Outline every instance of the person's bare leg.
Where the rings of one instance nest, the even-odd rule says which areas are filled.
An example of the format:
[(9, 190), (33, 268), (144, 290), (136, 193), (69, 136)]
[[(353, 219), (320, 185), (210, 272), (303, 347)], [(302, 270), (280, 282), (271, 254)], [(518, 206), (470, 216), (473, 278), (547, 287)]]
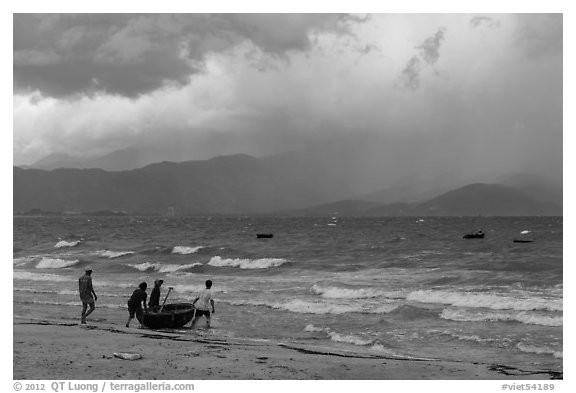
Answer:
[(88, 316), (95, 310), (95, 306), (94, 303), (90, 303), (90, 309), (86, 312), (85, 313), (84, 318), (84, 322)]
[(81, 317), (81, 323), (84, 324), (86, 323), (86, 312), (88, 305), (87, 303), (83, 303), (83, 305)]

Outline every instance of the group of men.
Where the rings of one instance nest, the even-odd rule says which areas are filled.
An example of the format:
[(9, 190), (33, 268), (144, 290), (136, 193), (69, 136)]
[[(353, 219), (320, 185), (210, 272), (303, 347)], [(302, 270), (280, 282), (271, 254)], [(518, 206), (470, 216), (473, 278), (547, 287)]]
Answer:
[[(138, 289), (134, 290), (128, 302), (128, 308), (129, 316), (125, 326), (129, 327), (131, 320), (140, 313), (149, 309), (153, 312), (158, 312), (160, 309), (160, 288), (163, 284), (163, 280), (155, 280), (155, 286), (151, 293), (148, 305), (146, 304), (147, 296), (147, 283), (143, 282), (139, 284)], [(95, 303), (97, 300), (97, 296), (94, 290), (91, 276), (92, 272), (92, 268), (87, 268), (84, 275), (79, 278), (79, 292), (82, 305), (81, 323), (86, 325), (86, 319), (95, 309)], [(210, 327), (210, 318), (211, 314), (215, 313), (214, 302), (211, 292), (212, 281), (208, 279), (205, 283), (206, 288), (200, 292), (193, 302), (196, 310), (192, 322), (192, 328), (196, 327), (196, 323), (200, 317), (205, 316), (207, 323), (207, 327)]]

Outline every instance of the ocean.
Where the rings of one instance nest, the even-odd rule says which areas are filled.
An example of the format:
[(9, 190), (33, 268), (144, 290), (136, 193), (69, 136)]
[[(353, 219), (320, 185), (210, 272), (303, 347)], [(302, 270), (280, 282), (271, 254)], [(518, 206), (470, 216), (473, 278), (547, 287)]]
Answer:
[[(376, 217), (275, 217), (233, 216), (163, 217), (32, 217), (16, 216), (13, 220), (13, 303), (15, 316), (79, 320), (81, 305), (78, 295), (78, 280), (87, 266), (92, 267), (94, 288), (98, 296), (97, 309), (87, 320), (124, 326), (128, 316), (126, 301), (140, 282), (147, 281), (150, 291), (156, 278), (164, 279), (161, 300), (172, 286), (168, 302), (191, 302), (207, 280), (212, 279), (216, 310), (210, 330), (179, 329), (185, 334), (212, 334), (222, 337), (245, 338), (407, 358), (443, 359), (504, 365), (521, 369), (563, 371), (563, 230), (561, 217)], [(481, 229), (486, 235), (484, 239), (462, 239), (463, 235)], [(515, 243), (512, 239), (530, 235), (534, 243)], [(273, 239), (256, 239), (256, 233), (274, 233)]]

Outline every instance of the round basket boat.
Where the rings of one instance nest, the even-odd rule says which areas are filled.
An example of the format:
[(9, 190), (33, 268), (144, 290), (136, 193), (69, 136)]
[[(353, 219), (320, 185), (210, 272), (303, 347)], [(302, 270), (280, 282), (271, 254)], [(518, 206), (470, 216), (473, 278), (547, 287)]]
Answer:
[(137, 318), (143, 326), (153, 329), (170, 328), (179, 328), (190, 322), (194, 315), (195, 307), (190, 303), (174, 303), (164, 305), (161, 312), (159, 311), (155, 312), (150, 310), (140, 313)]

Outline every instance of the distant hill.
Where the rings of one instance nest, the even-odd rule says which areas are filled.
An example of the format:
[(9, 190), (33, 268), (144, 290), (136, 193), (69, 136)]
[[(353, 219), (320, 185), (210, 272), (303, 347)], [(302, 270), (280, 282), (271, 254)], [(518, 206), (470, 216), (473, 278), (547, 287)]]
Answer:
[(415, 215), (464, 216), (477, 215), (500, 216), (562, 215), (562, 209), (557, 205), (551, 202), (538, 201), (524, 192), (511, 187), (495, 184), (483, 184), (479, 183), (469, 185), (443, 194), (428, 201), (416, 205), (412, 208)]
[(117, 150), (105, 155), (97, 157), (77, 157), (64, 153), (54, 153), (37, 161), (27, 168), (49, 170), (65, 168), (72, 169), (101, 169), (109, 171), (120, 171), (140, 168), (150, 163), (145, 157), (144, 153), (135, 148)]
[(24, 212), (34, 209), (57, 212), (68, 211), (80, 212), (97, 211), (124, 211), (128, 213), (161, 214), (172, 208), (178, 213), (223, 213), (266, 213), (277, 210), (299, 208), (347, 196), (345, 179), (335, 176), (325, 176), (322, 169), (307, 167), (305, 163), (284, 159), (280, 160), (259, 159), (245, 155), (217, 157), (209, 160), (178, 163), (168, 162), (153, 164), (136, 170), (111, 172), (100, 169), (56, 169), (51, 171), (13, 167), (13, 189), (14, 211)]
[[(354, 160), (343, 160), (344, 153), (330, 148), (320, 155), (316, 151), (290, 153), (260, 158), (240, 154), (186, 162), (161, 162), (130, 170), (108, 171), (101, 169), (86, 169), (64, 168), (47, 170), (13, 167), (13, 209), (17, 212), (41, 211), (56, 212), (125, 212), (129, 214), (164, 214), (171, 208), (178, 214), (238, 214), (269, 213), (319, 215), (338, 213), (345, 215), (562, 215), (560, 205), (538, 198), (539, 187), (524, 190), (497, 184), (475, 184), (460, 188), (448, 187), (446, 182), (436, 181), (431, 185), (406, 182), (394, 188), (385, 188), (369, 197), (358, 197), (358, 190), (366, 185), (366, 179), (356, 180), (363, 174), (361, 166), (354, 166)], [(62, 162), (65, 156), (54, 156), (55, 161)], [(119, 157), (129, 157), (130, 153), (124, 152)]]
[(541, 201), (535, 199), (526, 193), (513, 188), (497, 184), (484, 184), (478, 183), (465, 186), (445, 193), (420, 203), (403, 203), (381, 204), (357, 200), (318, 205), (314, 207), (288, 212), (297, 215), (332, 215), (337, 214), (342, 215), (377, 216), (475, 216), (479, 215), (490, 216), (519, 216), (562, 215), (562, 208), (558, 205), (551, 202)]

